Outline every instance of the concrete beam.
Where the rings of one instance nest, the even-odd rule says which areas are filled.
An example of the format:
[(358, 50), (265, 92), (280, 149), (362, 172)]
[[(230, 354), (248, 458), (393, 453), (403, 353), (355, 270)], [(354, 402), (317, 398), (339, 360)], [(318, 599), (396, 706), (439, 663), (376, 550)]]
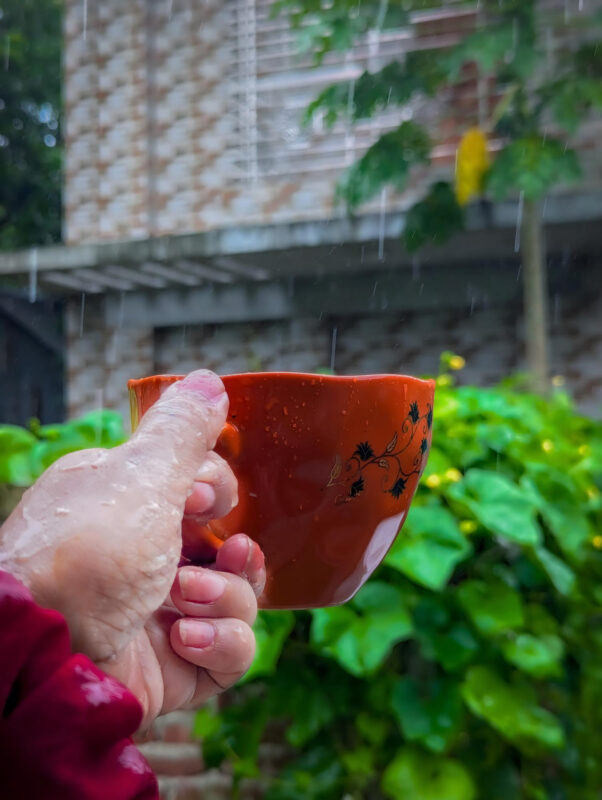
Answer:
[(342, 276), (307, 277), (186, 289), (167, 289), (160, 292), (137, 292), (106, 298), (105, 312), (107, 325), (129, 327), (145, 326), (156, 327), (298, 318), (315, 318), (358, 314), (371, 315), (418, 311), (426, 312), (454, 308), (482, 308), (505, 304), (520, 297), (521, 286), (515, 265), (490, 266), (485, 269), (479, 266), (459, 268), (429, 267), (412, 272), (387, 270)]

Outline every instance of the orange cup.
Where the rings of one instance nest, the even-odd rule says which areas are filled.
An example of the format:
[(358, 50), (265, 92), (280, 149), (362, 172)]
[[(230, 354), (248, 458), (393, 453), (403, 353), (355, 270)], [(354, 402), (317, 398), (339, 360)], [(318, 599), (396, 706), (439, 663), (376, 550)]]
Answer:
[[(222, 377), (230, 400), (228, 423), (216, 445), (216, 451), (228, 460), (239, 482), (239, 505), (227, 516), (204, 527), (185, 517), (183, 527), (185, 543), (215, 550), (227, 537), (243, 531), (259, 544), (266, 557), (267, 583), (259, 604), (263, 608), (312, 608), (344, 603), (354, 595), (385, 557), (404, 521), (430, 449), (433, 413), (434, 382), (398, 375), (381, 375), (350, 377), (289, 373), (249, 373)], [(167, 387), (184, 376), (152, 376), (128, 382), (133, 427)]]

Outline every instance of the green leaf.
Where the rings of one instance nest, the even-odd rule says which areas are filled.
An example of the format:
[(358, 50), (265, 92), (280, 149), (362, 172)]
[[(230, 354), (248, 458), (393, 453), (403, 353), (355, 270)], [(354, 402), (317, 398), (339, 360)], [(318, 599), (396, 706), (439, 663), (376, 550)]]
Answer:
[(199, 709), (195, 715), (193, 730), (195, 736), (201, 739), (216, 736), (220, 731), (222, 726), (222, 722), (218, 714), (212, 708), (207, 707)]
[(440, 590), (448, 581), (458, 563), (468, 557), (472, 551), (472, 547), (466, 538), (460, 531), (452, 514), (444, 508), (436, 506), (423, 507), (413, 506), (404, 527), (386, 558), (385, 563), (403, 573), (419, 584), (433, 590)]
[(403, 236), (404, 245), (409, 252), (415, 252), (425, 245), (430, 244), (438, 246), (444, 244), (456, 233), (463, 229), (465, 223), (464, 212), (457, 202), (455, 191), (449, 182), (440, 181), (433, 184), (425, 198), (410, 208), (406, 215), (405, 226)]
[(576, 582), (576, 576), (572, 569), (558, 557), (544, 547), (539, 547), (534, 549), (534, 554), (537, 560), (548, 576), (550, 580), (560, 594), (564, 595), (568, 595), (572, 592)]
[(503, 24), (496, 26), (489, 26), (466, 37), (450, 51), (446, 59), (447, 63), (448, 74), (451, 81), (456, 81), (460, 76), (462, 68), (466, 63), (476, 63), (484, 73), (491, 73), (497, 65), (503, 61), (512, 48), (514, 43), (513, 25)]
[(537, 705), (535, 694), (528, 684), (522, 682), (511, 684), (507, 682), (490, 668), (483, 666), (469, 668), (462, 690), (464, 699), (471, 711), (486, 721), (504, 737), (529, 753), (535, 744), (552, 749), (561, 749), (565, 743), (564, 732), (558, 720), (553, 714)]
[(348, 606), (312, 610), (311, 640), (320, 651), (332, 656), (342, 667), (353, 675), (360, 676), (372, 673), (384, 662), (395, 644), (408, 638), (412, 632), (412, 621), (401, 589), (374, 580), (365, 586), (354, 599), (353, 605), (357, 611)]
[(500, 581), (487, 581), (469, 580), (462, 583), (457, 590), (458, 598), (462, 606), (476, 627), (483, 635), (494, 636), (511, 629), (520, 628), (525, 621), (520, 594), (513, 589)]
[(447, 749), (459, 731), (462, 708), (461, 697), (457, 683), (438, 679), (422, 682), (410, 677), (399, 679), (394, 687), (392, 701), (392, 708), (406, 740), (421, 743), (431, 751), (440, 753)]
[(0, 427), (0, 482), (22, 487), (30, 485), (34, 479), (31, 463), (31, 453), (37, 441), (34, 435), (21, 427), (8, 425)]
[(602, 109), (602, 82), (600, 77), (590, 77), (574, 74), (542, 87), (541, 91), (543, 107), (550, 109), (557, 123), (569, 133), (574, 134), (583, 120), (594, 110)]
[(336, 709), (329, 703), (328, 689), (325, 685), (320, 691), (307, 691), (306, 687), (290, 688), (295, 694), (297, 702), (293, 703), (293, 707), (288, 709), (292, 712), (292, 723), (287, 727), (286, 737), (288, 742), (295, 747), (299, 748), (304, 746), (326, 725), (335, 717)]
[(442, 64), (427, 51), (409, 52), (404, 61), (393, 61), (375, 73), (365, 72), (351, 84), (347, 81), (329, 86), (318, 95), (307, 108), (303, 122), (307, 125), (318, 110), (324, 112), (324, 120), (328, 126), (332, 126), (341, 116), (346, 117), (350, 114), (354, 121), (371, 117), (390, 106), (407, 104), (415, 95), (423, 94), (431, 97), (445, 80), (446, 75)]
[(447, 632), (434, 632), (430, 637), (430, 644), (433, 657), (437, 660), (446, 671), (454, 671), (463, 667), (472, 660), (479, 650), (479, 643), (468, 626), (462, 623), (455, 623)]
[(522, 633), (502, 643), (502, 651), (506, 659), (524, 672), (537, 678), (558, 677), (563, 674), (561, 663), (564, 653), (564, 644), (558, 636), (552, 635), (537, 637), (530, 634)]
[(252, 680), (261, 675), (269, 675), (273, 674), (285, 642), (294, 626), (295, 620), (294, 614), (289, 611), (260, 611), (254, 626), (254, 631), (256, 643), (256, 650), (255, 657), (251, 666), (240, 682), (246, 682)]
[(385, 794), (395, 800), (458, 800), (475, 800), (476, 790), (470, 775), (463, 765), (458, 761), (434, 755), (430, 755), (410, 748), (404, 748), (386, 768), (382, 782), (382, 787)]
[(431, 149), (431, 142), (426, 129), (412, 121), (405, 121), (396, 129), (382, 135), (348, 171), (338, 186), (337, 193), (347, 204), (351, 211), (369, 200), (384, 186), (391, 184), (398, 190), (404, 190), (410, 170), (415, 165), (428, 163)]
[(527, 200), (541, 199), (554, 185), (574, 182), (582, 176), (577, 154), (561, 142), (551, 138), (544, 139), (537, 135), (523, 137), (509, 144), (498, 154), (487, 176), (487, 187), (496, 200), (502, 200), (512, 191), (522, 192)]
[(585, 556), (585, 548), (592, 535), (591, 527), (587, 517), (580, 507), (580, 489), (567, 471), (556, 469), (547, 464), (528, 462), (526, 466), (528, 471), (521, 479), (521, 486), (528, 490), (537, 505), (538, 509), (554, 536), (559, 547), (570, 557), (580, 560)]
[(450, 487), (448, 493), (450, 497), (469, 508), (482, 525), (493, 533), (521, 544), (535, 545), (540, 542), (542, 534), (536, 519), (536, 506), (529, 494), (523, 491), (506, 477), (493, 471), (471, 469), (465, 475), (462, 481)]
[(356, 729), (365, 741), (376, 747), (380, 747), (386, 739), (389, 732), (389, 720), (380, 714), (370, 713), (366, 711), (362, 711), (357, 716), (355, 721)]
[(300, 52), (313, 52), (317, 64), (321, 62), (326, 54), (332, 51), (345, 51), (350, 49), (358, 38), (375, 27), (377, 23), (382, 30), (403, 25), (407, 22), (407, 12), (403, 5), (395, 2), (383, 4), (380, 0), (363, 0), (362, 4), (354, 0), (340, 0), (328, 4), (315, 0), (276, 0), (270, 10), (272, 18), (283, 12), (288, 12), (290, 22), (297, 35), (297, 44)]

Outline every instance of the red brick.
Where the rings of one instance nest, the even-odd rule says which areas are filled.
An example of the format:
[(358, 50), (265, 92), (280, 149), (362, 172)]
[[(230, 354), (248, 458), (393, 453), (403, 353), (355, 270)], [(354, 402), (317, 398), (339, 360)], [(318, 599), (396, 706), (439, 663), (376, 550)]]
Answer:
[(203, 768), (200, 744), (191, 742), (187, 743), (180, 743), (152, 741), (138, 744), (140, 750), (149, 763), (154, 772), (158, 775), (174, 776), (197, 775)]

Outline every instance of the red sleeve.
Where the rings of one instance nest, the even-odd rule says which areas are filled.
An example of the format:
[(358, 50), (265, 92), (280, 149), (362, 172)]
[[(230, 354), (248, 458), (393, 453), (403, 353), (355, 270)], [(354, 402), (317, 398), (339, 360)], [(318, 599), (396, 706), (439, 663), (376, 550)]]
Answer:
[(31, 800), (35, 798), (56, 800), (158, 800), (157, 783), (152, 771), (130, 738), (140, 723), (142, 712), (138, 701), (123, 685), (100, 670), (85, 656), (71, 654), (67, 624), (60, 614), (37, 606), (28, 590), (10, 574), (0, 571), (0, 796), (14, 800)]

